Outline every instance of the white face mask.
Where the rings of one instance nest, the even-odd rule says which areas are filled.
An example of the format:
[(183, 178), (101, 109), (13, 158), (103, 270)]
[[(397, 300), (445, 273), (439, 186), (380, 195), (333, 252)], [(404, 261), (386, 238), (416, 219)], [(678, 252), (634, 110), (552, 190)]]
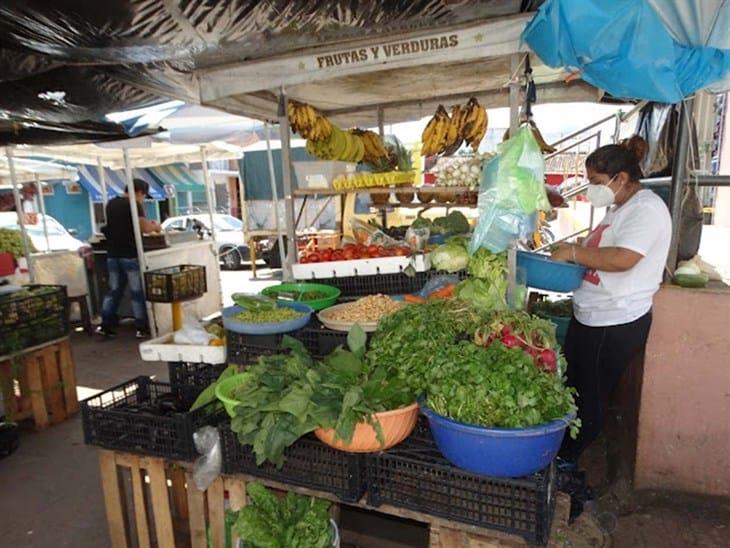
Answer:
[(587, 189), (586, 195), (591, 204), (597, 208), (608, 207), (615, 203), (616, 194), (609, 186), (617, 176), (613, 176), (606, 185), (596, 184), (590, 184)]

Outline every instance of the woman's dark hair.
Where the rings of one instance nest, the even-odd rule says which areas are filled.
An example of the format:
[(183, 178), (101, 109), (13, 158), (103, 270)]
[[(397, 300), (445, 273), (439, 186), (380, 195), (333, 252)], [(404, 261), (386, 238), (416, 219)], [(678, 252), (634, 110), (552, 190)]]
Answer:
[(647, 146), (645, 140), (638, 136), (634, 136), (619, 143), (621, 144), (613, 145), (608, 145), (598, 148), (589, 155), (585, 162), (586, 168), (590, 168), (597, 172), (606, 174), (610, 177), (613, 177), (622, 171), (628, 174), (631, 181), (637, 182), (644, 176), (639, 165), (645, 154)]

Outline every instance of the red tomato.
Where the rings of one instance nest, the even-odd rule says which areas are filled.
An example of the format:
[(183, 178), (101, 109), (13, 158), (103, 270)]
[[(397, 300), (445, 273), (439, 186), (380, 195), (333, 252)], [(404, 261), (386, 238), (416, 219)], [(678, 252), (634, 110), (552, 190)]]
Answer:
[(346, 244), (343, 248), (343, 250), (349, 250), (347, 249), (353, 250), (357, 248), (358, 247), (354, 244)]
[(383, 254), (385, 250), (385, 247), (382, 245), (378, 245), (377, 248), (381, 256), (385, 256)]
[(337, 261), (343, 260), (344, 258), (343, 250), (337, 249), (332, 252), (332, 260)]
[(299, 263), (301, 264), (305, 264), (309, 262), (308, 257), (304, 255), (299, 259)]
[(343, 256), (344, 260), (351, 260), (355, 258), (355, 254), (356, 252), (354, 249), (350, 248), (345, 248), (343, 252)]
[(411, 251), (407, 248), (403, 247), (399, 247), (395, 249), (395, 256), (408, 256), (410, 252)]
[(314, 252), (312, 253), (311, 253), (307, 256), (308, 262), (312, 263), (316, 263), (321, 261), (319, 253), (315, 252)]
[(333, 253), (333, 249), (325, 249), (320, 252), (320, 255), (321, 261), (325, 262), (328, 261), (332, 260)]
[(378, 246), (376, 245), (372, 245), (372, 244), (367, 247), (367, 252), (369, 256), (377, 256), (378, 250)]
[(369, 258), (377, 258), (381, 256), (379, 251), (376, 249), (374, 250), (368, 250), (368, 254), (367, 254)]

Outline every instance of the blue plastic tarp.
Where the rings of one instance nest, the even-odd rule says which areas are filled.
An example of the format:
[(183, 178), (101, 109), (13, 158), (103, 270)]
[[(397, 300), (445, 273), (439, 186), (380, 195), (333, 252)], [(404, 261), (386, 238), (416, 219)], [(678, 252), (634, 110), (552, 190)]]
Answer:
[[(99, 203), (103, 202), (103, 197), (101, 179), (98, 167), (89, 165), (77, 165), (79, 182), (88, 192), (93, 202)], [(123, 195), (126, 191), (126, 176), (123, 170), (112, 170), (105, 167), (105, 182), (108, 199)], [(153, 179), (146, 169), (137, 168), (133, 170), (133, 176), (147, 181), (150, 185), (149, 192), (153, 199), (158, 200), (163, 200), (167, 199), (164, 189)]]
[[(580, 71), (584, 80), (616, 97), (675, 103), (697, 91), (720, 81), (730, 73), (730, 49), (697, 44), (683, 44), (676, 38), (679, 34), (674, 27), (670, 33), (664, 21), (681, 19), (660, 16), (647, 0), (547, 0), (524, 30), (522, 38), (546, 65), (556, 68), (563, 67), (569, 70)], [(730, 3), (710, 3), (718, 12), (715, 18), (708, 18), (714, 26), (718, 20), (726, 21)]]

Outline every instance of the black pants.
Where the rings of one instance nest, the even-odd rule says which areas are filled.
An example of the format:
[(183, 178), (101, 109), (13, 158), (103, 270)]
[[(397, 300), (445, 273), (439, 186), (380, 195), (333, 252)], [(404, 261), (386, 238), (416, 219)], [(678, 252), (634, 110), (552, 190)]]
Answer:
[(604, 426), (609, 395), (614, 390), (627, 367), (637, 356), (643, 355), (652, 319), (651, 311), (631, 323), (602, 327), (590, 327), (582, 324), (573, 317), (567, 332), (564, 351), (568, 365), (567, 372), (567, 384), (577, 389), (576, 403), (582, 424), (578, 437), (574, 440), (566, 435), (559, 455), (568, 460), (576, 460), (589, 444), (598, 437)]

